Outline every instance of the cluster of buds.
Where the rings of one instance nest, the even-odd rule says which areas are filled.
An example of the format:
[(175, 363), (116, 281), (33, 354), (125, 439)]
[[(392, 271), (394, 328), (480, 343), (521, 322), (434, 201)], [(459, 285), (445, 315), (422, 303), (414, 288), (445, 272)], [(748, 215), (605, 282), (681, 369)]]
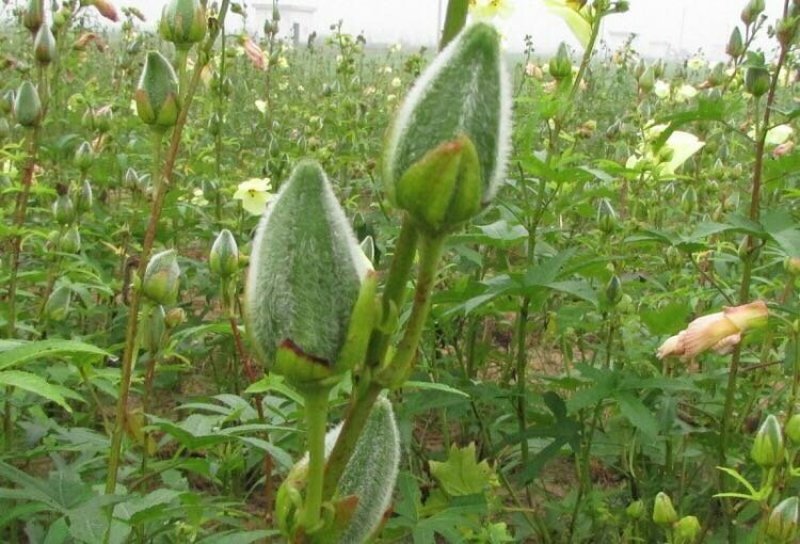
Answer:
[(765, 325), (768, 317), (768, 310), (766, 304), (761, 300), (735, 307), (725, 307), (723, 311), (697, 318), (688, 325), (686, 329), (668, 339), (658, 348), (657, 355), (659, 359), (671, 356), (679, 356), (683, 360), (689, 360), (710, 349), (722, 354), (729, 353), (741, 340), (744, 333), (749, 330)]
[(665, 492), (659, 492), (656, 497), (654, 503), (652, 518), (655, 524), (671, 532), (672, 536), (671, 542), (678, 544), (693, 544), (696, 540), (701, 530), (701, 526), (697, 517), (689, 515), (679, 518), (670, 498)]

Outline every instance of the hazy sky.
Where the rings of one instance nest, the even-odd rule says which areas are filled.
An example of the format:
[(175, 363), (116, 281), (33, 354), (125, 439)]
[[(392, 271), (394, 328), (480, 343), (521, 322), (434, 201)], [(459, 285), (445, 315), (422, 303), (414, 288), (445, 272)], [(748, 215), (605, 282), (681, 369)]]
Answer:
[[(721, 58), (724, 54), (724, 48), (733, 26), (740, 23), (739, 14), (747, 0), (630, 0), (630, 11), (624, 14), (607, 17), (602, 36), (614, 47), (630, 32), (639, 35), (634, 43), (637, 49), (649, 55), (690, 54), (702, 49), (710, 58)], [(435, 44), (440, 13), (446, 5), (446, 0), (282, 0), (279, 4), (287, 6), (308, 6), (314, 8), (314, 13), (305, 16), (309, 27), (324, 35), (331, 24), (343, 19), (345, 31), (353, 33), (364, 32), (368, 42), (392, 43), (402, 42), (408, 45), (430, 45)], [(572, 45), (577, 43), (561, 20), (548, 12), (541, 0), (511, 0), (513, 10), (510, 17), (498, 21), (507, 39), (509, 50), (523, 50), (525, 34), (531, 34), (536, 50), (544, 53), (554, 50), (562, 39)], [(136, 5), (153, 19), (157, 18), (165, 0), (119, 0), (118, 5)], [(784, 0), (765, 0), (771, 21), (780, 13)], [(271, 1), (251, 1), (249, 28), (254, 31), (263, 25), (263, 20), (257, 20), (253, 6)], [(242, 28), (241, 17), (232, 17), (233, 28)]]

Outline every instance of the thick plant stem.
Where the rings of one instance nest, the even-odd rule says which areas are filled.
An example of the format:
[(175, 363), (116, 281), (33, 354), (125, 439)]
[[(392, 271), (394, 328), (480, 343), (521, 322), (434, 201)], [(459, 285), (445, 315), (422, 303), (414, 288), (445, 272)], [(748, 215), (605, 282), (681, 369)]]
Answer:
[(329, 389), (325, 389), (305, 394), (305, 407), (307, 426), (307, 436), (309, 457), (307, 486), (303, 504), (301, 523), (307, 532), (313, 532), (320, 521), (320, 512), (322, 504), (325, 463), (325, 454), (324, 447), (328, 408), (328, 401)]
[(467, 18), (469, 2), (468, 0), (449, 0), (447, 8), (446, 17), (441, 37), (439, 48), (441, 50), (445, 48), (448, 44), (460, 31), (464, 27)]

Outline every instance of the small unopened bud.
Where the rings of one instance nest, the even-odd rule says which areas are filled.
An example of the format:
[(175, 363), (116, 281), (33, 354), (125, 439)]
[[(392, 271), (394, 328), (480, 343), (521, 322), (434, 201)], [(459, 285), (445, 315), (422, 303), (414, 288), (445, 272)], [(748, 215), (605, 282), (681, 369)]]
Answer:
[(719, 61), (714, 67), (708, 77), (708, 82), (710, 85), (715, 87), (721, 85), (725, 82), (726, 77), (725, 70), (725, 65)]
[(756, 464), (763, 468), (769, 468), (779, 466), (784, 460), (784, 442), (780, 424), (774, 415), (768, 415), (756, 434), (753, 445), (751, 449), (751, 457)]
[(98, 132), (105, 133), (109, 131), (111, 127), (111, 122), (113, 117), (113, 113), (111, 107), (105, 106), (94, 112), (94, 126)]
[(697, 203), (697, 194), (696, 190), (693, 186), (689, 186), (684, 192), (681, 198), (681, 207), (683, 211), (687, 214), (691, 214), (695, 210)]
[(231, 231), (227, 229), (223, 229), (215, 240), (210, 251), (209, 262), (209, 267), (213, 273), (224, 278), (230, 277), (238, 272), (239, 268), (239, 253), (237, 243)]
[(556, 80), (559, 81), (563, 80), (571, 76), (572, 72), (572, 65), (566, 45), (563, 41), (559, 46), (556, 55), (550, 59), (548, 67), (550, 75)]
[(786, 543), (795, 542), (798, 534), (798, 525), (800, 522), (800, 498), (793, 496), (782, 501), (773, 509), (767, 521), (766, 534), (777, 542)]
[(792, 276), (796, 276), (800, 275), (800, 257), (787, 257), (784, 261), (784, 268), (787, 273)]
[(776, 34), (779, 42), (784, 49), (788, 49), (794, 41), (798, 27), (798, 18), (790, 16), (781, 19), (777, 22), (776, 29)]
[(617, 224), (617, 214), (608, 198), (602, 198), (597, 207), (596, 221), (598, 227), (603, 233), (608, 234), (614, 230)]
[(37, 90), (31, 82), (26, 80), (22, 83), (17, 91), (14, 106), (14, 115), (17, 122), (24, 127), (29, 128), (34, 127), (39, 125), (42, 119), (43, 112), (41, 102)]
[(58, 248), (62, 253), (74, 254), (79, 252), (81, 247), (81, 237), (77, 225), (71, 225), (62, 235), (59, 241)]
[(143, 293), (154, 303), (164, 305), (174, 304), (177, 299), (180, 279), (180, 271), (175, 250), (167, 250), (153, 256), (147, 265), (142, 282)]
[(663, 59), (658, 59), (653, 65), (654, 70), (656, 79), (659, 79), (663, 77), (666, 67), (665, 63)]
[(620, 301), (622, 297), (622, 287), (620, 278), (615, 273), (609, 281), (606, 286), (605, 292), (606, 300), (611, 307), (616, 306)]
[(793, 447), (800, 446), (800, 414), (794, 414), (785, 424), (784, 430), (786, 437), (789, 441)]
[(158, 353), (166, 339), (166, 334), (165, 311), (162, 305), (156, 305), (150, 310), (149, 314), (145, 320), (143, 329), (144, 345), (146, 349), (151, 355)]
[(74, 221), (76, 216), (75, 209), (72, 199), (70, 198), (68, 194), (62, 194), (57, 197), (52, 209), (54, 218), (57, 223), (61, 225), (69, 225)]
[(178, 80), (172, 65), (158, 52), (152, 51), (147, 54), (144, 68), (136, 90), (134, 96), (137, 107), (137, 112), (141, 120), (157, 130), (165, 130), (171, 127), (176, 123), (180, 109), (180, 103), (178, 91)]
[(81, 214), (90, 211), (93, 205), (93, 191), (91, 183), (88, 179), (84, 179), (81, 184), (76, 200), (76, 211)]
[(653, 90), (655, 83), (655, 73), (653, 67), (648, 67), (644, 72), (638, 79), (638, 83), (639, 89), (642, 94), (645, 94)]
[(172, 0), (163, 8), (159, 27), (159, 31), (163, 38), (173, 43), (179, 48), (187, 49), (204, 38), (208, 27), (208, 20), (204, 5), (198, 0)]
[(674, 544), (694, 544), (701, 530), (701, 526), (697, 517), (693, 516), (683, 516), (674, 526)]
[(626, 515), (632, 519), (636, 520), (640, 519), (644, 516), (645, 512), (645, 506), (643, 500), (637, 500), (630, 503), (627, 507), (625, 511)]
[(3, 93), (0, 97), (0, 114), (8, 114), (13, 112), (13, 110), (15, 99), (15, 94), (12, 88)]
[(652, 518), (653, 518), (654, 523), (663, 527), (668, 527), (673, 525), (678, 519), (678, 517), (671, 500), (667, 494), (663, 492), (659, 492), (655, 499)]
[(172, 329), (176, 327), (185, 322), (187, 317), (186, 312), (183, 308), (178, 307), (174, 307), (167, 312), (165, 316), (165, 323), (168, 328)]
[(739, 26), (735, 27), (730, 36), (726, 48), (726, 53), (731, 57), (735, 59), (739, 58), (744, 53), (745, 49), (743, 38)]
[(91, 145), (88, 141), (83, 141), (76, 150), (74, 157), (74, 164), (84, 173), (91, 167), (94, 161), (94, 151)]
[(49, 26), (44, 24), (42, 24), (36, 34), (34, 42), (34, 56), (38, 63), (42, 65), (47, 65), (55, 59), (57, 53), (56, 42), (55, 38)]
[(754, 23), (759, 15), (765, 10), (765, 4), (764, 0), (750, 0), (741, 13), (741, 19), (744, 24), (748, 26)]
[(759, 98), (769, 90), (770, 82), (770, 75), (768, 69), (764, 66), (751, 66), (747, 68), (745, 75), (745, 90), (752, 95)]
[(33, 34), (35, 34), (43, 24), (44, 20), (44, 0), (29, 0), (27, 7), (23, 14), (22, 21), (23, 25)]
[(60, 321), (66, 318), (70, 307), (72, 296), (72, 292), (69, 287), (62, 285), (55, 289), (50, 295), (45, 303), (44, 314), (47, 318), (53, 321)]

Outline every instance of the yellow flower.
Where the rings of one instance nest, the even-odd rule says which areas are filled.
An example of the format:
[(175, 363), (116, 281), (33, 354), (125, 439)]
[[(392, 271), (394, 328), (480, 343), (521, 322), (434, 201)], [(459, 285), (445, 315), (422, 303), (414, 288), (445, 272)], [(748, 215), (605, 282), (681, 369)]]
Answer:
[(768, 309), (765, 303), (761, 300), (734, 307), (724, 307), (723, 311), (699, 317), (690, 323), (686, 329), (667, 339), (657, 350), (657, 358), (662, 359), (668, 356), (679, 356), (683, 360), (691, 359), (703, 352), (712, 349), (721, 354), (728, 354), (741, 340), (742, 334), (751, 329), (764, 325), (768, 317)]
[(668, 82), (661, 80), (656, 80), (654, 87), (654, 93), (658, 98), (662, 99), (667, 98), (670, 94), (671, 90), (670, 85)]
[(566, 23), (574, 35), (584, 48), (587, 48), (591, 35), (592, 29), (590, 21), (591, 13), (589, 6), (585, 4), (582, 8), (579, 2), (570, 2), (566, 0), (543, 0), (545, 4), (552, 13), (562, 18)]
[(470, 13), (476, 18), (483, 19), (490, 19), (496, 17), (505, 17), (509, 15), (511, 10), (511, 4), (509, 0), (469, 0)]
[(240, 200), (244, 209), (249, 213), (253, 215), (262, 215), (266, 204), (272, 196), (270, 178), (251, 178), (239, 184), (236, 191), (232, 197), (236, 200)]

